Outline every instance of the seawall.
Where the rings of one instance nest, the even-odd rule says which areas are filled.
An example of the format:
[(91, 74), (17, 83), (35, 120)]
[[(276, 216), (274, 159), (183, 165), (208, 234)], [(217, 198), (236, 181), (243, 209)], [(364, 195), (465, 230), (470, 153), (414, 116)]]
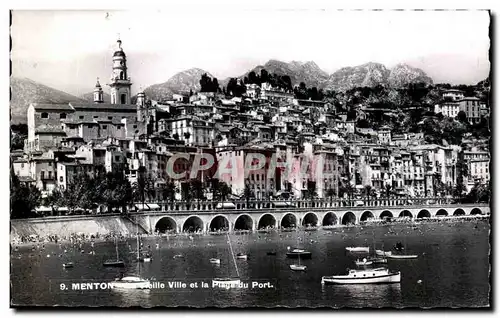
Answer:
[[(15, 219), (10, 221), (10, 232), (11, 238), (21, 236), (38, 235), (42, 237), (49, 235), (68, 236), (75, 233), (96, 234), (104, 235), (109, 233), (134, 234), (137, 232), (137, 227), (131, 220), (119, 215), (111, 216), (78, 216), (56, 217), (48, 217), (32, 219)], [(144, 232), (140, 226), (139, 231)]]

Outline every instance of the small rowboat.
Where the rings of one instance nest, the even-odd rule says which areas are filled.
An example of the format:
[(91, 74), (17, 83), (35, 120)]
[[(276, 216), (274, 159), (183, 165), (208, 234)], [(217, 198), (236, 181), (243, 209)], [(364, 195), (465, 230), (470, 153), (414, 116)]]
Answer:
[(358, 266), (363, 266), (372, 265), (373, 263), (373, 261), (369, 260), (368, 261), (365, 257), (363, 260), (359, 260), (359, 259), (355, 261), (355, 264)]
[(291, 263), (290, 268), (291, 270), (298, 271), (305, 271), (307, 268), (308, 267), (304, 265), (292, 264)]
[(418, 255), (406, 255), (390, 254), (392, 255), (387, 255), (387, 258), (394, 259), (414, 259), (418, 258)]
[(220, 264), (221, 260), (220, 262), (220, 259), (215, 258), (211, 258), (210, 261), (211, 264)]
[(67, 262), (69, 263), (64, 263), (63, 266), (63, 268), (73, 268), (74, 266), (73, 262)]
[(370, 248), (368, 247), (346, 247), (345, 249), (350, 252), (364, 252), (369, 253)]
[(247, 255), (246, 254), (238, 253), (236, 256), (237, 259), (242, 259), (246, 260), (247, 259)]

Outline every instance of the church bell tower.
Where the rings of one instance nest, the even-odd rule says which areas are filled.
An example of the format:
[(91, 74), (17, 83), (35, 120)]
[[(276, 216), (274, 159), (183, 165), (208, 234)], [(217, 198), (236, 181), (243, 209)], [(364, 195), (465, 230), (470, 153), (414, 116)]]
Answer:
[(110, 88), (111, 98), (111, 104), (131, 104), (131, 86), (132, 84), (128, 76), (127, 71), (126, 56), (122, 48), (122, 43), (119, 38), (117, 41), (118, 48), (113, 55), (113, 62), (111, 82), (109, 85), (111, 89)]

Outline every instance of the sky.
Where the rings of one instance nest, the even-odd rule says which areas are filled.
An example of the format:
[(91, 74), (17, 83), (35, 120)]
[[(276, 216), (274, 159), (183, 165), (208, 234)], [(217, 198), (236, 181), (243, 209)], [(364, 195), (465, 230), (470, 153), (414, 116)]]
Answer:
[(454, 84), (473, 84), (487, 77), (489, 72), (489, 15), (487, 11), (345, 11), (323, 10), (249, 10), (200, 7), (191, 9), (172, 7), (167, 10), (121, 11), (13, 11), (11, 32), (12, 40), (11, 60), (13, 76), (26, 77), (58, 89), (77, 95), (92, 91), (97, 77), (105, 84), (111, 76), (111, 59), (119, 35), (127, 57), (134, 94), (139, 88), (166, 81), (176, 73), (194, 67), (204, 69), (220, 79), (230, 76), (238, 76), (252, 68), (271, 59), (286, 61), (313, 61), (329, 74), (342, 67), (359, 65), (368, 62), (379, 62), (390, 68), (400, 62), (421, 68), (437, 82), (448, 82)]

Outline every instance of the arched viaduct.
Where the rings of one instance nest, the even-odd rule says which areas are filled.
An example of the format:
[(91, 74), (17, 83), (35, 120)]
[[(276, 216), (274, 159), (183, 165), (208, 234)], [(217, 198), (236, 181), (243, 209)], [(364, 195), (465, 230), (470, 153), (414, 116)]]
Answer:
[(310, 208), (298, 208), (245, 210), (185, 211), (169, 211), (138, 213), (131, 216), (146, 231), (151, 233), (155, 231), (166, 232), (208, 232), (222, 230), (234, 231), (239, 230), (246, 230), (253, 231), (268, 228), (290, 228), (308, 226), (316, 227), (337, 225), (358, 224), (373, 218), (377, 219), (405, 217), (419, 219), (433, 217), (443, 217), (460, 216), (490, 213), (490, 207), (485, 204), (467, 205), (417, 206), (371, 207), (349, 207), (320, 209)]

